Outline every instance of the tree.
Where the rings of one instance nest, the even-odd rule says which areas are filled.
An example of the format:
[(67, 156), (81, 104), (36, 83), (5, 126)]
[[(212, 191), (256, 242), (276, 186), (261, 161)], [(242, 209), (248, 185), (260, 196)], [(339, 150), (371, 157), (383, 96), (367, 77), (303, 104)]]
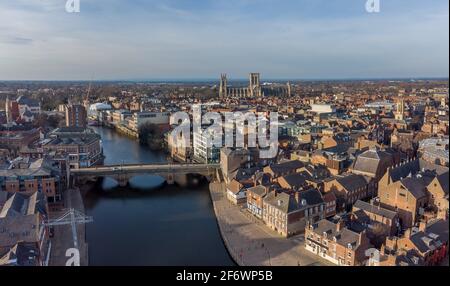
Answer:
[(60, 126), (61, 120), (61, 119), (59, 116), (55, 115), (48, 115), (44, 113), (42, 113), (36, 116), (33, 126), (38, 127), (54, 129)]
[(380, 223), (376, 222), (374, 222), (371, 231), (371, 242), (376, 248), (380, 248), (383, 243), (385, 242), (386, 238), (388, 235), (389, 234), (388, 231), (384, 225)]
[(156, 125), (151, 123), (143, 123), (139, 128), (139, 139), (141, 144), (147, 145), (150, 149), (154, 150), (158, 150), (162, 149), (164, 138), (164, 134), (163, 134), (161, 129)]

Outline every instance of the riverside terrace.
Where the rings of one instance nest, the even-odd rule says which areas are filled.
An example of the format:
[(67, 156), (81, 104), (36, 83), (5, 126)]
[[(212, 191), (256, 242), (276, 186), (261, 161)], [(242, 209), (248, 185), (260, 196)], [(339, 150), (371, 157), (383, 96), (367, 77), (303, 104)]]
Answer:
[(70, 179), (71, 185), (78, 184), (84, 180), (94, 180), (100, 177), (109, 177), (114, 179), (118, 182), (120, 186), (125, 186), (133, 176), (144, 175), (155, 175), (163, 177), (168, 184), (178, 183), (183, 184), (187, 182), (187, 175), (200, 175), (211, 181), (215, 176), (219, 178), (220, 164), (123, 164), (121, 165), (102, 166), (96, 167), (75, 169), (70, 171)]

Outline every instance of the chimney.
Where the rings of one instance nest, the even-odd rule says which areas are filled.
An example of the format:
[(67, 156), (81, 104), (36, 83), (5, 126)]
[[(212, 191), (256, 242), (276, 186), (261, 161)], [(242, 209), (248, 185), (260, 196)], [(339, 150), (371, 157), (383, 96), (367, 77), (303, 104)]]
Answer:
[(366, 230), (365, 230), (360, 233), (359, 234), (358, 241), (358, 245), (361, 245), (363, 241), (363, 237), (366, 233)]
[(341, 231), (344, 227), (344, 221), (341, 219), (340, 219), (336, 226), (336, 230), (337, 232)]
[(420, 220), (419, 227), (419, 231), (425, 232), (426, 230), (427, 224), (426, 222), (422, 220), (421, 222)]

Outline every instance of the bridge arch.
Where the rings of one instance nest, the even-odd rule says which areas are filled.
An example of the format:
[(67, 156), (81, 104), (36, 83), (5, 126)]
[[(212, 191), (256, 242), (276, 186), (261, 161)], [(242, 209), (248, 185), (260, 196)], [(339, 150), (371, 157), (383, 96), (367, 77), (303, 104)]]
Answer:
[(95, 180), (100, 177), (107, 177), (112, 178), (117, 181), (119, 186), (125, 187), (133, 177), (149, 175), (162, 177), (169, 184), (175, 184), (184, 185), (189, 184), (191, 178), (198, 180), (203, 177), (210, 181), (214, 178), (217, 172), (220, 168), (220, 164), (156, 164), (138, 165), (134, 164), (132, 165), (124, 165), (102, 166), (72, 170), (70, 175), (71, 177), (71, 184), (81, 183), (85, 180)]

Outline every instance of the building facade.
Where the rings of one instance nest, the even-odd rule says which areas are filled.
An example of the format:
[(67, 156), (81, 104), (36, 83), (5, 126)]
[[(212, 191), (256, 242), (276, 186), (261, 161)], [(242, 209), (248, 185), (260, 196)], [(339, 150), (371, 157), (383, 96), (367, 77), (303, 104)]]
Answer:
[(369, 248), (370, 244), (365, 232), (357, 233), (345, 228), (343, 222), (334, 223), (327, 220), (322, 220), (316, 223), (308, 224), (305, 230), (305, 249), (339, 266), (363, 266), (366, 259), (365, 252)]
[(65, 106), (65, 112), (66, 126), (69, 127), (78, 127), (85, 128), (87, 125), (87, 113), (85, 107), (81, 105), (70, 104)]

